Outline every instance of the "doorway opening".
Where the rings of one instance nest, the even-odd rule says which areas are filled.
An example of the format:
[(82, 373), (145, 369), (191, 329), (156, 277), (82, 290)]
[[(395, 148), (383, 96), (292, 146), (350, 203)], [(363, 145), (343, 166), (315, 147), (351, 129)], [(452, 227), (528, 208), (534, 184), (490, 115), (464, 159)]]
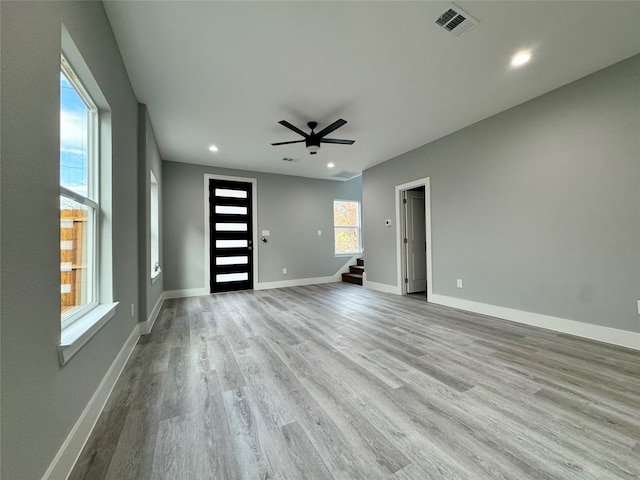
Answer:
[(396, 187), (396, 206), (398, 283), (402, 295), (424, 296), (428, 302), (432, 292), (431, 234), (430, 207), (430, 180), (428, 177), (405, 184)]

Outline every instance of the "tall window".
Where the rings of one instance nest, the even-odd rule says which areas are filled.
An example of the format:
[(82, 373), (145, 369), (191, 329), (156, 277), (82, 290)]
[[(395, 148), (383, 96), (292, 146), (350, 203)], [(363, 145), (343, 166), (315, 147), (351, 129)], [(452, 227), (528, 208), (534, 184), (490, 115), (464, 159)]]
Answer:
[(362, 252), (361, 239), (360, 212), (360, 203), (356, 201), (352, 201), (334, 200), (334, 227), (335, 249), (335, 254), (353, 254)]
[(154, 279), (160, 274), (161, 270), (160, 266), (159, 249), (159, 187), (158, 182), (153, 172), (150, 172), (150, 248), (151, 270), (151, 278)]
[(97, 230), (99, 210), (98, 179), (98, 109), (64, 56), (62, 56), (60, 78), (60, 254), (61, 276), (61, 307), (63, 328), (97, 305), (97, 265), (98, 239)]

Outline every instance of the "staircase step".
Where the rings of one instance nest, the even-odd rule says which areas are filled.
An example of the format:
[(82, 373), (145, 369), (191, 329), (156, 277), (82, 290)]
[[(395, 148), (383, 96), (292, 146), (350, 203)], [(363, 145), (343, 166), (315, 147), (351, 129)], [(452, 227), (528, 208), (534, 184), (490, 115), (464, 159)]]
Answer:
[(358, 274), (362, 275), (365, 269), (364, 270), (364, 266), (354, 265), (353, 265), (349, 267), (350, 269), (350, 273)]
[(362, 274), (352, 273), (343, 273), (342, 276), (342, 281), (345, 282), (354, 284), (361, 285), (363, 280)]
[(364, 266), (364, 258), (358, 258), (357, 261), (357, 266)]

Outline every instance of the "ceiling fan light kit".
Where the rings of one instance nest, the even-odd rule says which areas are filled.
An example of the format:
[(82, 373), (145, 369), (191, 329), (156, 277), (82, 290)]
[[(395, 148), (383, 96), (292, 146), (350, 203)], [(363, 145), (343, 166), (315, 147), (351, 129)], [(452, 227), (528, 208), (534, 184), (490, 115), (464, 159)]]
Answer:
[(326, 138), (326, 136), (347, 123), (347, 121), (343, 119), (339, 119), (317, 133), (314, 131), (317, 126), (317, 122), (308, 122), (307, 125), (310, 129), (312, 131), (308, 134), (285, 120), (281, 120), (279, 123), (287, 128), (304, 137), (304, 139), (302, 140), (279, 142), (272, 143), (271, 145), (276, 146), (288, 144), (299, 143), (305, 142), (306, 147), (310, 155), (316, 154), (320, 149), (320, 143), (328, 143), (348, 145), (351, 145), (356, 142), (353, 140), (349, 140)]

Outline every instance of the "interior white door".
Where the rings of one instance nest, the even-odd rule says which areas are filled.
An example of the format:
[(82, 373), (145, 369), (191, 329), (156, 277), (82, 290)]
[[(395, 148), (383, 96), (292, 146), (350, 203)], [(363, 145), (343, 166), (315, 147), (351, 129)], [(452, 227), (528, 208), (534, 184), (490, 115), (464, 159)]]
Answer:
[(406, 211), (406, 241), (407, 251), (406, 255), (407, 261), (407, 293), (426, 292), (426, 232), (425, 209), (425, 197), (423, 191), (408, 190), (405, 197), (406, 201), (405, 205)]

